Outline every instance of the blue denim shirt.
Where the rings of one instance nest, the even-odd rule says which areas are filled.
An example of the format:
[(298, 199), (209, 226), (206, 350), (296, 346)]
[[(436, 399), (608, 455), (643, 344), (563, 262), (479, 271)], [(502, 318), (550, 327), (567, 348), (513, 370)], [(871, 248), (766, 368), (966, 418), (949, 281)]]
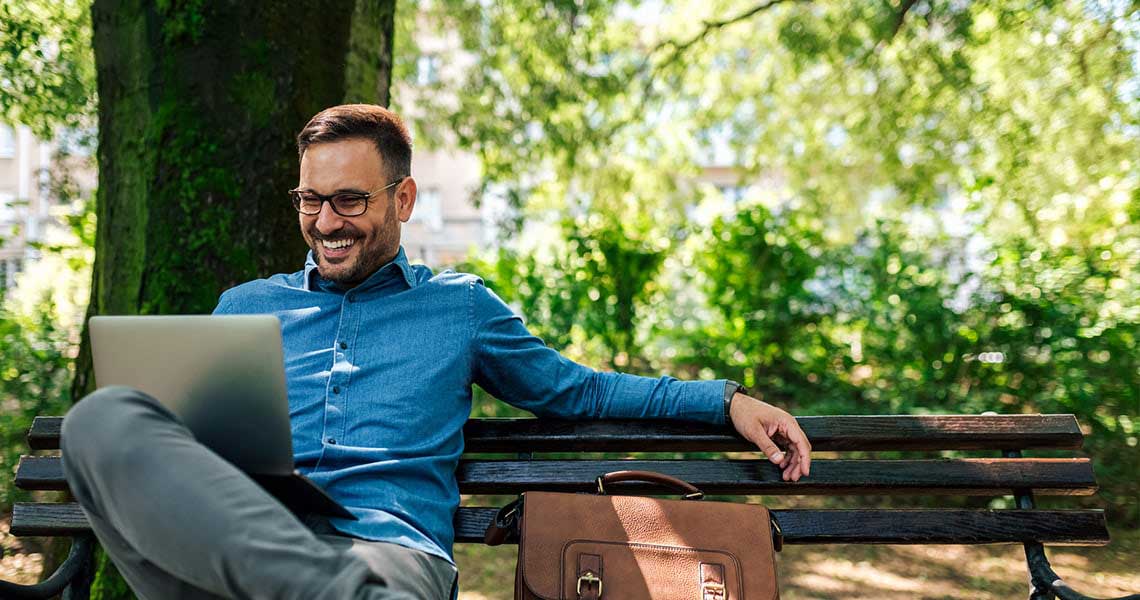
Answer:
[(574, 418), (663, 417), (722, 423), (725, 381), (682, 382), (668, 377), (657, 379), (594, 370), (568, 360), (529, 333), (520, 318), (475, 276), (447, 271), (435, 275), (426, 266), (409, 266), (402, 248), (395, 259), (348, 292), (319, 277), (311, 252), (303, 271), (245, 283), (223, 293), (214, 314), (269, 313), (281, 320), (295, 465), (360, 519), (333, 519), (333, 526), (348, 535), (406, 545), (452, 561), (453, 520), (460, 498), (454, 472), (464, 444), (461, 430), (471, 411), (473, 383), (502, 400), (541, 416)]

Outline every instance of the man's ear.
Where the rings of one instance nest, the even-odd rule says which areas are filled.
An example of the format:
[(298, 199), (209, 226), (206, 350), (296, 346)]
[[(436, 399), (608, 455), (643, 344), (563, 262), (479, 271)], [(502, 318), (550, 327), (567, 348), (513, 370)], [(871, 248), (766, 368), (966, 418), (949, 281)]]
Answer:
[(411, 217), (415, 204), (417, 196), (417, 184), (413, 177), (408, 176), (397, 186), (395, 196), (398, 219), (402, 222), (407, 222)]

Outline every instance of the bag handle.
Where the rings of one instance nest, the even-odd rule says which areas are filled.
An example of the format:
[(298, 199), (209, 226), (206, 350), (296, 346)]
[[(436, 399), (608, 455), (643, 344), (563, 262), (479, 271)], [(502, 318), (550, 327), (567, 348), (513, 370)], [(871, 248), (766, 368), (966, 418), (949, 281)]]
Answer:
[(597, 491), (598, 495), (607, 495), (606, 486), (619, 482), (634, 481), (641, 481), (653, 483), (670, 488), (682, 494), (682, 500), (701, 500), (704, 496), (704, 492), (686, 481), (661, 473), (649, 471), (624, 470), (606, 473), (596, 478)]

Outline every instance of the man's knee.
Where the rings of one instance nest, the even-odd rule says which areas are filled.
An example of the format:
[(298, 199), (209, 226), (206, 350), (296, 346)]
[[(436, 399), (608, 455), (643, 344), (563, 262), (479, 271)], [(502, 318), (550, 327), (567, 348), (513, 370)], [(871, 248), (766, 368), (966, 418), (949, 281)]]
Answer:
[(61, 448), (65, 463), (100, 453), (123, 449), (137, 436), (140, 418), (168, 412), (151, 397), (136, 389), (124, 386), (109, 386), (98, 390), (85, 397), (68, 412), (64, 419), (61, 432)]

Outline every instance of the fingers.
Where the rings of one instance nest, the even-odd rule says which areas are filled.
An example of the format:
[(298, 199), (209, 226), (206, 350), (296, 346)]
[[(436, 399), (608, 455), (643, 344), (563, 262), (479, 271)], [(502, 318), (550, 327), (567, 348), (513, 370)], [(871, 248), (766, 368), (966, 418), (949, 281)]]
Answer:
[(798, 472), (805, 476), (810, 474), (810, 458), (811, 446), (805, 434), (798, 424), (793, 421), (791, 425), (787, 427), (787, 431), (783, 432), (788, 441), (797, 460)]
[(757, 433), (759, 439), (753, 440), (768, 459), (781, 470), (781, 478), (785, 481), (798, 481), (806, 472), (798, 447), (794, 446), (787, 452), (782, 451), (772, 439), (763, 430)]
[(797, 481), (802, 477), (810, 474), (810, 456), (811, 448), (810, 443), (802, 430), (794, 420), (781, 420), (778, 425), (780, 437), (787, 441), (788, 452), (786, 454), (787, 461), (780, 465), (783, 471), (782, 479), (786, 481)]
[(782, 470), (781, 476), (784, 481), (796, 481), (803, 475), (802, 471), (801, 462), (799, 458), (798, 453), (793, 446), (786, 454), (788, 458), (787, 462), (781, 466)]
[(765, 431), (761, 430), (758, 434), (758, 439), (752, 440), (772, 463), (777, 464), (780, 468), (784, 468), (789, 462), (790, 457), (779, 448)]

